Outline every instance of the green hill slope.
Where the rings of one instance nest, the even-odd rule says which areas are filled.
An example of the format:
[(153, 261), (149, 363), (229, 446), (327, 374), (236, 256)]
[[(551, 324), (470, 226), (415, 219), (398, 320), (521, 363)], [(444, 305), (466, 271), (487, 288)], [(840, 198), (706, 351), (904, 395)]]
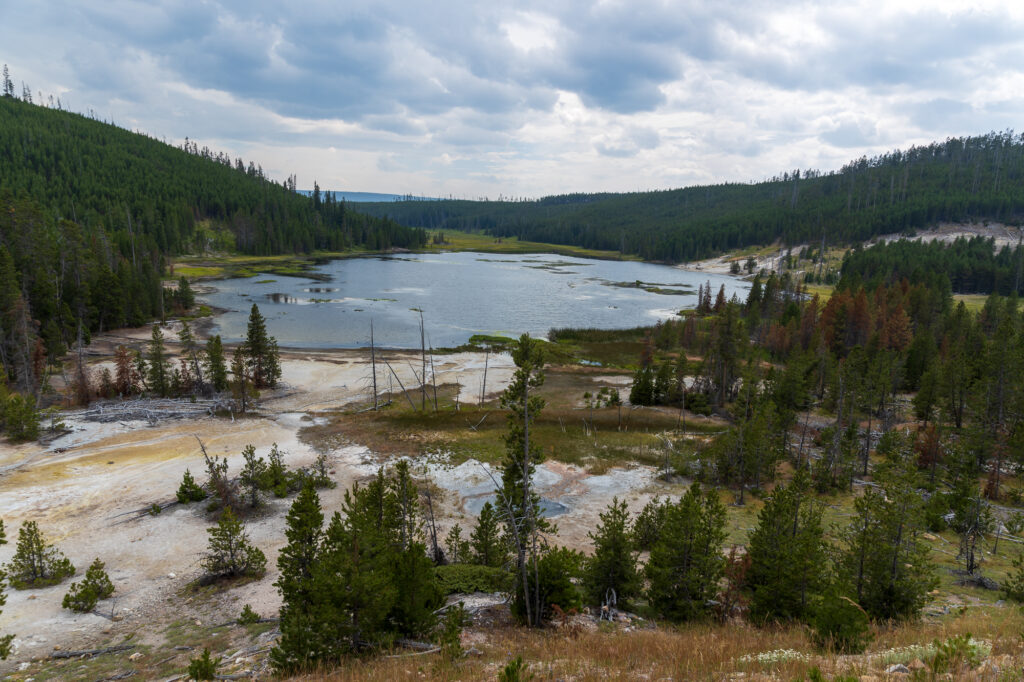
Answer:
[(412, 226), (434, 229), (482, 230), (494, 235), (632, 253), (648, 259), (687, 261), (754, 244), (818, 242), (824, 237), (830, 244), (854, 244), (880, 234), (907, 232), (943, 221), (990, 219), (1017, 223), (1024, 215), (1024, 136), (1006, 132), (946, 141), (854, 161), (835, 172), (795, 171), (762, 183), (715, 185), (663, 191), (617, 194), (576, 194), (546, 197), (535, 201), (407, 201), (360, 205), (361, 210)]
[(33, 105), (11, 97), (0, 97), (0, 356), (8, 381), (25, 391), (37, 386), (48, 360), (59, 356), (82, 335), (87, 341), (91, 331), (141, 323), (163, 312), (160, 279), (169, 256), (214, 246), (259, 255), (359, 248), (417, 247), (425, 243), (425, 232), (349, 210), (345, 203), (296, 194), (293, 181), (280, 185), (265, 177), (260, 168), (188, 143), (181, 148), (73, 113)]

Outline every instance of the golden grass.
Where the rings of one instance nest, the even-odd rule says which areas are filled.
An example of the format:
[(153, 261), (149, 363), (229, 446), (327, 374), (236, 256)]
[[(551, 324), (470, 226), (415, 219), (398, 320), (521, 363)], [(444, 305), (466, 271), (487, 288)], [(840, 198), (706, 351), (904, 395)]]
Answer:
[(988, 296), (983, 294), (955, 294), (953, 298), (955, 302), (963, 302), (968, 310), (975, 313), (982, 309)]
[[(616, 251), (607, 251), (580, 247), (519, 240), (513, 237), (500, 239), (481, 233), (474, 233), (451, 230), (443, 230), (445, 243), (440, 245), (429, 243), (425, 251), (474, 251), (492, 253), (519, 254), (536, 253), (551, 253), (590, 258), (618, 260), (641, 260), (638, 256), (621, 254)], [(435, 231), (429, 234), (431, 241), (437, 232)]]

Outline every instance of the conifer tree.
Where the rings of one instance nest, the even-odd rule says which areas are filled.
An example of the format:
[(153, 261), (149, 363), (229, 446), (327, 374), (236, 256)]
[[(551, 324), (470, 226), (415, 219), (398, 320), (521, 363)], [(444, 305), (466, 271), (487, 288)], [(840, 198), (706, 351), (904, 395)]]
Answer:
[(476, 528), (472, 531), (470, 539), (473, 563), (491, 567), (501, 567), (506, 563), (508, 552), (506, 544), (501, 536), (499, 515), (490, 501), (487, 501), (481, 509)]
[(192, 308), (195, 304), (195, 299), (194, 294), (186, 277), (181, 275), (178, 282), (178, 287), (175, 293), (175, 303), (186, 311)]
[(67, 577), (74, 575), (75, 569), (69, 560), (55, 547), (46, 543), (36, 522), (28, 521), (21, 526), (14, 556), (6, 568), (11, 585), (17, 589), (26, 589), (58, 584)]
[(595, 545), (594, 555), (585, 563), (583, 584), (589, 603), (601, 604), (610, 590), (614, 590), (618, 603), (626, 605), (641, 592), (642, 583), (637, 567), (637, 557), (628, 530), (629, 517), (626, 502), (615, 498), (606, 510), (600, 514), (600, 522), (595, 533), (588, 534)]
[(239, 345), (234, 351), (232, 363), (232, 380), (231, 385), (233, 397), (240, 402), (242, 414), (246, 412), (249, 400), (254, 391), (250, 375), (250, 370), (247, 364), (246, 353), (244, 345)]
[(248, 323), (246, 340), (244, 344), (246, 361), (255, 388), (275, 387), (280, 377), (279, 353), (276, 340), (267, 334), (266, 323), (256, 304), (252, 305)]
[(445, 549), (447, 553), (447, 559), (452, 564), (461, 564), (468, 563), (471, 558), (471, 551), (470, 542), (464, 539), (462, 535), (462, 528), (457, 524), (452, 526), (445, 539)]
[(207, 530), (209, 537), (207, 552), (202, 559), (201, 563), (208, 577), (213, 578), (229, 578), (245, 576), (261, 576), (265, 572), (266, 560), (265, 556), (259, 548), (251, 544), (243, 526), (229, 506), (223, 512), (216, 526)]
[(183, 373), (187, 370), (193, 392), (207, 393), (207, 381), (204, 375), (201, 360), (201, 355), (198, 344), (190, 326), (184, 319), (178, 335), (181, 346)]
[(716, 594), (718, 582), (724, 570), (725, 558), (721, 551), (725, 537), (726, 510), (715, 491), (702, 492), (699, 485), (694, 483), (678, 502), (667, 509), (666, 520), (661, 536), (652, 548), (646, 571), (649, 584), (647, 595), (649, 603), (660, 616), (675, 622), (689, 621), (702, 617), (708, 612), (707, 604)]
[(278, 558), (279, 578), (275, 584), (282, 598), (280, 617), (281, 638), (270, 654), (275, 670), (286, 672), (312, 667), (324, 655), (320, 641), (323, 613), (318, 607), (317, 587), (314, 583), (314, 574), (322, 536), (323, 516), (318, 495), (310, 484), (302, 488), (286, 515), (286, 544)]
[(239, 477), (243, 495), (248, 501), (250, 507), (256, 507), (260, 505), (261, 501), (260, 493), (264, 487), (267, 467), (266, 463), (263, 458), (256, 455), (255, 446), (249, 444), (243, 450), (244, 465)]
[[(0, 661), (4, 660), (9, 657), (12, 648), (11, 644), (14, 638), (12, 633), (7, 635), (0, 635)], [(0, 614), (2, 614), (2, 608), (6, 603), (6, 596), (5, 591), (7, 575), (3, 567), (0, 567)], [(0, 522), (0, 546), (7, 544), (6, 536), (2, 519)]]
[(751, 591), (750, 615), (757, 622), (768, 620), (804, 620), (810, 615), (812, 602), (825, 586), (826, 554), (822, 524), (822, 508), (810, 498), (810, 482), (805, 470), (801, 470), (789, 485), (775, 488), (759, 514), (758, 523), (750, 538), (747, 551), (751, 563), (745, 580)]
[(162, 397), (168, 395), (171, 387), (171, 374), (170, 363), (167, 357), (163, 334), (158, 323), (152, 326), (151, 342), (149, 342), (147, 362), (148, 368), (148, 387), (155, 394)]
[(226, 390), (228, 386), (227, 369), (225, 355), (220, 335), (216, 335), (207, 341), (204, 362), (207, 377), (214, 391), (219, 392)]
[(188, 469), (186, 469), (181, 483), (176, 493), (176, 497), (179, 503), (184, 504), (203, 500), (207, 497), (207, 493), (195, 480)]

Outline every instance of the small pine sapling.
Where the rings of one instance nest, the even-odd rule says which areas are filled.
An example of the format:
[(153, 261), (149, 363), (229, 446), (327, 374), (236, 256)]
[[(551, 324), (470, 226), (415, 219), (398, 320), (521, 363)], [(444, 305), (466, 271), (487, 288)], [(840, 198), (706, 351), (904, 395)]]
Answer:
[(207, 494), (203, 488), (197, 484), (190, 471), (186, 469), (181, 483), (176, 494), (177, 499), (179, 503), (184, 504), (200, 501), (206, 498)]
[(216, 670), (222, 658), (213, 659), (208, 648), (204, 648), (203, 654), (199, 658), (191, 659), (188, 669), (188, 676), (194, 680), (201, 681), (216, 680)]
[(271, 491), (276, 497), (280, 498), (287, 497), (289, 490), (289, 478), (286, 466), (283, 461), (283, 455), (275, 442), (268, 455), (268, 462), (264, 476), (263, 489)]
[(262, 551), (250, 542), (242, 524), (229, 507), (223, 513), (216, 527), (208, 529), (209, 539), (208, 550), (201, 563), (209, 579), (228, 578), (247, 576), (257, 577), (264, 574), (266, 566), (266, 558)]
[(63, 608), (82, 613), (92, 611), (98, 601), (109, 597), (114, 591), (114, 587), (106, 572), (104, 563), (97, 558), (89, 567), (83, 581), (72, 583), (68, 592), (64, 597), (62, 604)]
[(439, 630), (439, 643), (441, 647), (443, 657), (449, 662), (459, 659), (465, 654), (461, 641), (461, 631), (468, 620), (463, 603), (459, 602), (447, 610), (441, 620)]
[(261, 492), (268, 467), (262, 457), (257, 457), (254, 446), (250, 444), (243, 449), (243, 456), (245, 463), (240, 474), (240, 481), (244, 497), (250, 507), (255, 508), (261, 504)]
[(454, 525), (450, 530), (445, 539), (445, 545), (449, 561), (453, 564), (469, 563), (472, 556), (472, 550), (470, 542), (462, 538), (462, 528), (458, 525)]

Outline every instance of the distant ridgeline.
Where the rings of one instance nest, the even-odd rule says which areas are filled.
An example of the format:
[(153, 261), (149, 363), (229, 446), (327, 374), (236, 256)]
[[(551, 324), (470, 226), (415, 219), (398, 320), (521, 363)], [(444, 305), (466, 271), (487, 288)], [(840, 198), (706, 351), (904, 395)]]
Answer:
[(140, 324), (162, 312), (160, 281), (168, 256), (212, 248), (262, 255), (352, 248), (416, 247), (425, 243), (425, 232), (349, 210), (344, 202), (309, 198), (295, 192), (295, 178), (277, 185), (257, 167), (187, 142), (180, 149), (149, 137), (72, 113), (5, 96), (0, 97), (0, 360), (12, 376), (12, 364), (42, 366), (43, 358), (58, 356), (76, 341), (80, 325), (86, 340), (90, 331)]
[(572, 194), (520, 201), (410, 201), (360, 204), (361, 210), (415, 227), (483, 231), (498, 237), (511, 237), (636, 254), (644, 258), (677, 262), (693, 260), (749, 245), (819, 243), (824, 237), (828, 244), (854, 244), (882, 234), (910, 232), (943, 221), (990, 219), (1013, 223), (1024, 217), (1024, 136), (1006, 132), (946, 141), (850, 162), (838, 172), (794, 171), (761, 183), (717, 185), (625, 194)]

